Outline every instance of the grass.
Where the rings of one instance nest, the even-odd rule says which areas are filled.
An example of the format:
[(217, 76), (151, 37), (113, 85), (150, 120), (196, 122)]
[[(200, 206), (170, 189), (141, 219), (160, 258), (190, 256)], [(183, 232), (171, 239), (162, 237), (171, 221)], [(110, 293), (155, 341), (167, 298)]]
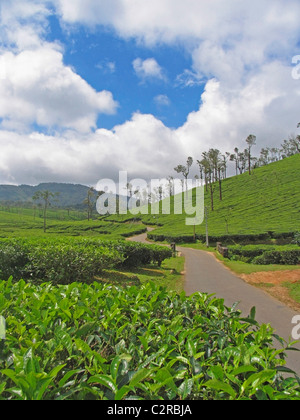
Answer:
[[(47, 230), (46, 235), (43, 231), (43, 219), (38, 217), (34, 218), (28, 211), (17, 213), (0, 208), (0, 238), (33, 237), (47, 237), (56, 235), (60, 237), (75, 236), (83, 236), (96, 237), (105, 239), (121, 239), (139, 233), (146, 231), (146, 227), (141, 223), (132, 222), (126, 223), (107, 222), (101, 219), (95, 220), (61, 220), (59, 211), (53, 212), (47, 222)], [(55, 215), (57, 215), (58, 219), (54, 219)], [(64, 210), (60, 210), (63, 215)]]
[(237, 274), (249, 274), (261, 272), (287, 271), (290, 270), (299, 270), (299, 266), (291, 265), (260, 265), (250, 264), (239, 261), (231, 261), (223, 258), (222, 256), (218, 255), (218, 257), (224, 264), (226, 266), (231, 270)]
[(290, 296), (297, 302), (300, 303), (300, 283), (289, 283), (289, 282), (284, 284), (285, 287), (288, 288)]
[(183, 292), (183, 274), (185, 261), (183, 257), (178, 257), (165, 260), (160, 268), (156, 266), (151, 265), (140, 268), (134, 268), (118, 270), (105, 270), (101, 278), (96, 279), (100, 281), (116, 285), (124, 285), (128, 286), (144, 284), (151, 282), (159, 286), (166, 287), (169, 291), (173, 291), (179, 293)]

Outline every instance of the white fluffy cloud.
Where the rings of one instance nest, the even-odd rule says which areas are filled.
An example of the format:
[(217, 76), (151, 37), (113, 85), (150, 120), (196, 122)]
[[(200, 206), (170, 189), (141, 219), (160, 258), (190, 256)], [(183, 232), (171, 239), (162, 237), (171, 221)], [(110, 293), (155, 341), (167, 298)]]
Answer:
[(250, 133), (257, 134), (258, 151), (264, 146), (279, 146), (284, 138), (291, 132), (296, 131), (297, 124), (300, 119), (299, 111), (300, 95), (300, 84), (291, 78), (291, 68), (278, 62), (273, 62), (262, 67), (259, 72), (251, 76), (244, 85), (229, 89), (227, 85), (215, 79), (210, 80), (206, 85), (205, 91), (202, 97), (202, 103), (198, 111), (190, 114), (185, 124), (177, 130), (177, 135), (185, 146), (187, 153), (188, 149), (194, 156), (199, 153), (199, 149), (205, 150), (212, 146), (224, 151), (232, 151), (235, 146), (246, 148), (245, 140)]
[(34, 133), (26, 135), (7, 131), (0, 131), (1, 152), (0, 157), (0, 182), (19, 183), (21, 178), (22, 183), (35, 184), (42, 181), (54, 181), (75, 182), (90, 184), (96, 184), (101, 178), (111, 178), (117, 180), (119, 170), (127, 171), (130, 178), (144, 177), (145, 179), (159, 177), (162, 172), (162, 165), (165, 165), (165, 176), (169, 175), (183, 150), (174, 137), (174, 133), (151, 115), (143, 115), (136, 112), (131, 120), (117, 127), (113, 131), (99, 129), (92, 133), (78, 135), (78, 132), (70, 131), (60, 135), (50, 136), (39, 133)]
[[(298, 0), (246, 0), (242, 2), (238, 0), (213, 0), (209, 1), (203, 0), (151, 0), (100, 0), (53, 0), (64, 22), (71, 24), (82, 23), (89, 25), (111, 25), (122, 37), (136, 37), (149, 44), (165, 42), (177, 42), (179, 38), (184, 39), (210, 40), (217, 43), (221, 42), (229, 46), (239, 40), (242, 33), (250, 40), (255, 39), (260, 39), (263, 48), (275, 39), (280, 44), (275, 47), (286, 47), (286, 37), (281, 35), (293, 34), (295, 30), (299, 30), (299, 12), (300, 6)], [(256, 52), (249, 51), (250, 56)], [(263, 39), (261, 35), (269, 35)]]
[(11, 46), (18, 50), (23, 50), (27, 48), (33, 48), (41, 45), (41, 37), (45, 34), (48, 27), (47, 17), (51, 14), (47, 6), (47, 1), (41, 0), (5, 0), (0, 3), (0, 34), (2, 43), (5, 45)]
[(138, 58), (133, 61), (133, 67), (136, 74), (142, 81), (146, 81), (148, 79), (152, 80), (154, 79), (165, 80), (165, 77), (164, 72), (162, 68), (154, 58), (151, 58), (143, 60), (140, 58)]
[(6, 77), (0, 81), (0, 117), (3, 118), (2, 126), (6, 128), (36, 123), (41, 126), (72, 128), (82, 131), (87, 131), (96, 126), (96, 120), (99, 113), (111, 114), (116, 111), (117, 105), (111, 93), (106, 91), (97, 92), (69, 67), (64, 66), (62, 52), (50, 45), (45, 45), (33, 50), (26, 50), (16, 54), (8, 52), (0, 56), (0, 65), (5, 69)]
[(107, 91), (97, 92), (71, 68), (64, 64), (63, 49), (59, 44), (44, 41), (43, 36), (48, 28), (47, 19), (50, 13), (47, 7), (48, 1), (38, 0), (31, 1), (9, 0), (1, 3), (1, 22), (0, 36), (4, 46), (0, 51), (0, 67), (1, 71), (0, 86), (0, 115), (2, 128), (25, 130), (33, 124), (47, 127), (68, 128), (86, 132), (95, 127), (99, 113), (114, 114), (119, 104), (113, 99), (112, 93)]
[(154, 102), (159, 106), (168, 106), (172, 103), (171, 102), (168, 96), (163, 94), (161, 94), (156, 96), (155, 95)]

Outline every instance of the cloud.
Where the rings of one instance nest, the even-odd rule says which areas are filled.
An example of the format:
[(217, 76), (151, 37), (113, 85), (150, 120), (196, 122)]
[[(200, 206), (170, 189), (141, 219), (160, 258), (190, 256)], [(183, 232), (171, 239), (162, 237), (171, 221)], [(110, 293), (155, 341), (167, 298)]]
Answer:
[(157, 95), (154, 99), (154, 102), (159, 106), (170, 106), (171, 102), (168, 96), (163, 94), (159, 94), (161, 95)]
[(160, 177), (164, 166), (165, 176), (169, 175), (182, 153), (181, 146), (176, 141), (173, 131), (168, 128), (160, 121), (151, 115), (145, 115), (137, 113), (132, 116), (130, 121), (116, 127), (112, 130), (98, 129), (93, 133), (79, 134), (78, 132), (70, 131), (52, 136), (39, 133), (22, 134), (4, 130), (0, 131), (1, 154), (0, 159), (0, 183), (26, 183), (35, 184), (39, 182), (48, 180), (70, 182), (76, 182), (95, 185), (100, 179), (107, 178), (117, 180), (120, 170), (127, 171), (130, 178), (143, 178), (147, 179)]
[(0, 80), (0, 116), (3, 120), (2, 127), (29, 126), (35, 123), (41, 126), (50, 127), (71, 128), (81, 131), (87, 131), (96, 127), (96, 121), (99, 113), (110, 114), (115, 113), (118, 106), (111, 93), (106, 91), (97, 92), (71, 68), (64, 65), (62, 52), (53, 45), (47, 44), (33, 50), (26, 50), (17, 54), (6, 52), (0, 56), (0, 66), (5, 68), (6, 77)]
[(116, 63), (111, 61), (105, 60), (103, 60), (103, 61), (97, 64), (96, 67), (97, 68), (103, 72), (105, 74), (111, 74), (115, 73), (116, 69)]
[(2, 48), (0, 48), (0, 116), (1, 128), (27, 132), (33, 124), (52, 129), (73, 129), (84, 132), (97, 128), (96, 124), (99, 114), (115, 114), (119, 105), (114, 99), (112, 93), (105, 90), (98, 92), (94, 89), (70, 67), (64, 64), (64, 48), (57, 42), (47, 42), (45, 39), (49, 29), (48, 19), (51, 13), (50, 6), (51, 0), (7, 0), (0, 5), (0, 38), (2, 42)]
[(205, 83), (204, 79), (199, 74), (188, 69), (185, 69), (183, 73), (180, 74), (176, 77), (175, 84), (176, 87), (184, 87), (182, 88), (189, 87), (193, 87), (201, 85)]
[(138, 58), (133, 61), (133, 67), (136, 74), (142, 81), (145, 81), (151, 79), (165, 80), (166, 79), (162, 68), (153, 57), (145, 60), (140, 59), (142, 58)]
[(0, 3), (0, 36), (3, 45), (8, 46), (20, 51), (29, 48), (37, 47), (41, 45), (41, 38), (48, 32), (48, 18), (51, 13), (44, 0), (7, 0)]
[(206, 150), (211, 147), (218, 148), (224, 152), (233, 150), (236, 146), (242, 149), (246, 147), (245, 140), (251, 132), (257, 135), (257, 154), (263, 146), (279, 146), (289, 133), (295, 131), (299, 117), (300, 89), (300, 83), (292, 79), (290, 67), (279, 62), (274, 62), (264, 65), (259, 71), (249, 77), (243, 85), (230, 88), (225, 84), (216, 79), (211, 79), (206, 85), (198, 111), (190, 113), (185, 124), (177, 130), (177, 136), (191, 154), (197, 156), (200, 150)]
[[(204, 40), (209, 39), (214, 42), (230, 44), (239, 40), (241, 34), (245, 34), (249, 39), (261, 39), (263, 49), (275, 37), (278, 41), (280, 46), (285, 47), (281, 37), (282, 33), (293, 33), (298, 27), (300, 6), (298, 0), (275, 0), (271, 2), (267, 0), (227, 0), (212, 0), (208, 2), (204, 0), (155, 0), (149, 1), (143, 0), (90, 0), (54, 0), (57, 10), (64, 22), (71, 24), (82, 23), (89, 26), (104, 25), (111, 25), (122, 37), (135, 37), (150, 45), (163, 42), (168, 43), (191, 39)], [(267, 33), (271, 35), (271, 39), (267, 37), (261, 38)], [(249, 51), (251, 56), (255, 51)], [(248, 39), (241, 39), (242, 43)]]
[(259, 72), (249, 78), (242, 89), (238, 89), (234, 92), (216, 79), (212, 79), (207, 82), (198, 110), (189, 114), (186, 123), (177, 129), (170, 129), (152, 115), (138, 113), (134, 113), (131, 119), (115, 127), (111, 130), (99, 129), (94, 132), (81, 133), (71, 130), (52, 136), (39, 133), (24, 134), (0, 130), (1, 153), (0, 158), (0, 182), (35, 184), (42, 181), (55, 181), (76, 182), (94, 185), (101, 179), (110, 178), (117, 181), (119, 170), (128, 171), (129, 178), (142, 178), (147, 179), (165, 177), (171, 175), (176, 176), (173, 168), (183, 161), (188, 155), (200, 160), (202, 152), (212, 147), (217, 148), (223, 152), (233, 152), (234, 147), (239, 147), (242, 151), (246, 146), (245, 140), (250, 133), (257, 135), (257, 146), (253, 153), (258, 154), (261, 148), (268, 145), (279, 146), (291, 131), (295, 131), (299, 118), (300, 83), (291, 77), (291, 68), (277, 61), (263, 66)]

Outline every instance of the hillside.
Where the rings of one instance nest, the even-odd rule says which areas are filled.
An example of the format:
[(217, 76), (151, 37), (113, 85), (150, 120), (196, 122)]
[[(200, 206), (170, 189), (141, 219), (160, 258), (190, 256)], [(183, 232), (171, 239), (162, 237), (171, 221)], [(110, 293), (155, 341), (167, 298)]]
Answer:
[[(300, 154), (281, 161), (256, 169), (250, 177), (248, 173), (223, 180), (222, 185), (223, 201), (219, 200), (219, 190), (217, 185), (214, 192), (214, 211), (209, 210), (208, 224), (209, 228), (209, 235), (219, 237), (230, 235), (256, 235), (274, 232), (270, 236), (283, 233), (300, 231)], [(185, 225), (185, 215), (172, 215), (141, 216), (142, 221), (149, 224), (160, 225), (157, 229), (148, 236), (152, 239), (161, 240), (165, 239), (174, 240), (182, 238), (187, 242), (193, 237), (194, 227)], [(205, 222), (201, 226), (196, 226), (196, 235), (205, 235)], [(205, 195), (205, 204), (210, 210), (210, 194), (208, 191)], [(116, 219), (116, 215), (109, 218)]]
[[(208, 225), (210, 238), (218, 240), (230, 236), (233, 241), (240, 242), (239, 236), (265, 236), (269, 236), (270, 239), (278, 237), (285, 233), (300, 231), (300, 155), (296, 155), (264, 167), (257, 168), (251, 176), (247, 173), (227, 179), (222, 182), (223, 201), (219, 200), (219, 189), (217, 184), (214, 193), (214, 211), (209, 210)], [(130, 214), (125, 216), (114, 215), (102, 218), (93, 228), (95, 234), (115, 234), (115, 228), (123, 233), (140, 230), (146, 226), (136, 226), (138, 219), (146, 225), (153, 225), (155, 230), (149, 234), (149, 239), (188, 242), (193, 241), (194, 233), (194, 228), (185, 224), (186, 215), (163, 214), (157, 215), (144, 215), (134, 216)], [(25, 186), (16, 187), (10, 186), (0, 186), (0, 200), (21, 201), (30, 201), (35, 191), (48, 189), (53, 192), (60, 192), (58, 207), (74, 207), (82, 204), (89, 188), (81, 185), (59, 184), (52, 184), (41, 184), (35, 187)], [(20, 211), (16, 210), (16, 215), (1, 212), (1, 220), (3, 232), (19, 225), (24, 229), (26, 224), (31, 228), (40, 222), (41, 215), (30, 210), (26, 212), (24, 208), (21, 215)], [(56, 215), (54, 210), (47, 215), (53, 222), (55, 219), (67, 221), (68, 226), (53, 226), (53, 230), (59, 232), (63, 230), (65, 234), (81, 231), (81, 227), (77, 226), (75, 220), (80, 220), (86, 216), (63, 213)], [(205, 223), (196, 227), (196, 234), (198, 238), (203, 240), (205, 233)], [(205, 195), (205, 206), (210, 210), (210, 194), (208, 191)], [(90, 230), (89, 226), (82, 226), (83, 231)], [(174, 197), (171, 201), (171, 213), (174, 206)], [(123, 223), (131, 221), (128, 226)]]

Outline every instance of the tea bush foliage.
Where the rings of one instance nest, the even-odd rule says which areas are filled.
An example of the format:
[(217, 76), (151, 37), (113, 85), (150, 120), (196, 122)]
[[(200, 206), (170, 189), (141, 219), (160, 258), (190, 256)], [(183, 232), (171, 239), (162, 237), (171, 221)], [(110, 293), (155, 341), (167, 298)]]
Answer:
[(262, 265), (278, 264), (281, 265), (296, 265), (300, 264), (300, 249), (295, 245), (280, 246), (264, 245), (252, 245), (240, 246), (238, 245), (229, 247), (229, 255), (231, 259), (236, 259), (243, 260), (244, 262)]
[(53, 283), (64, 284), (79, 281), (85, 281), (90, 282), (105, 269), (121, 266), (121, 265), (138, 267), (142, 265), (153, 263), (159, 265), (166, 259), (172, 256), (171, 250), (165, 247), (147, 245), (122, 241), (107, 241), (85, 238), (65, 238), (61, 239), (57, 238), (48, 240), (34, 239), (28, 240), (24, 239), (0, 240), (0, 278), (7, 280), (12, 274), (17, 280), (21, 278), (48, 281)]
[(285, 350), (274, 350), (273, 345), (273, 332), (269, 325), (256, 325), (253, 311), (248, 319), (242, 319), (236, 308), (229, 309), (225, 307), (223, 301), (207, 295), (198, 293), (190, 297), (169, 292), (165, 289), (149, 284), (139, 287), (119, 288), (97, 283), (89, 284), (75, 283), (57, 286), (47, 283), (36, 285), (23, 281), (15, 282), (11, 279), (0, 282), (0, 313), (6, 320), (6, 340), (0, 344), (0, 400), (82, 400), (86, 399), (109, 400), (139, 399), (144, 400), (283, 400), (300, 399), (300, 381), (289, 372), (290, 378), (286, 377)]

